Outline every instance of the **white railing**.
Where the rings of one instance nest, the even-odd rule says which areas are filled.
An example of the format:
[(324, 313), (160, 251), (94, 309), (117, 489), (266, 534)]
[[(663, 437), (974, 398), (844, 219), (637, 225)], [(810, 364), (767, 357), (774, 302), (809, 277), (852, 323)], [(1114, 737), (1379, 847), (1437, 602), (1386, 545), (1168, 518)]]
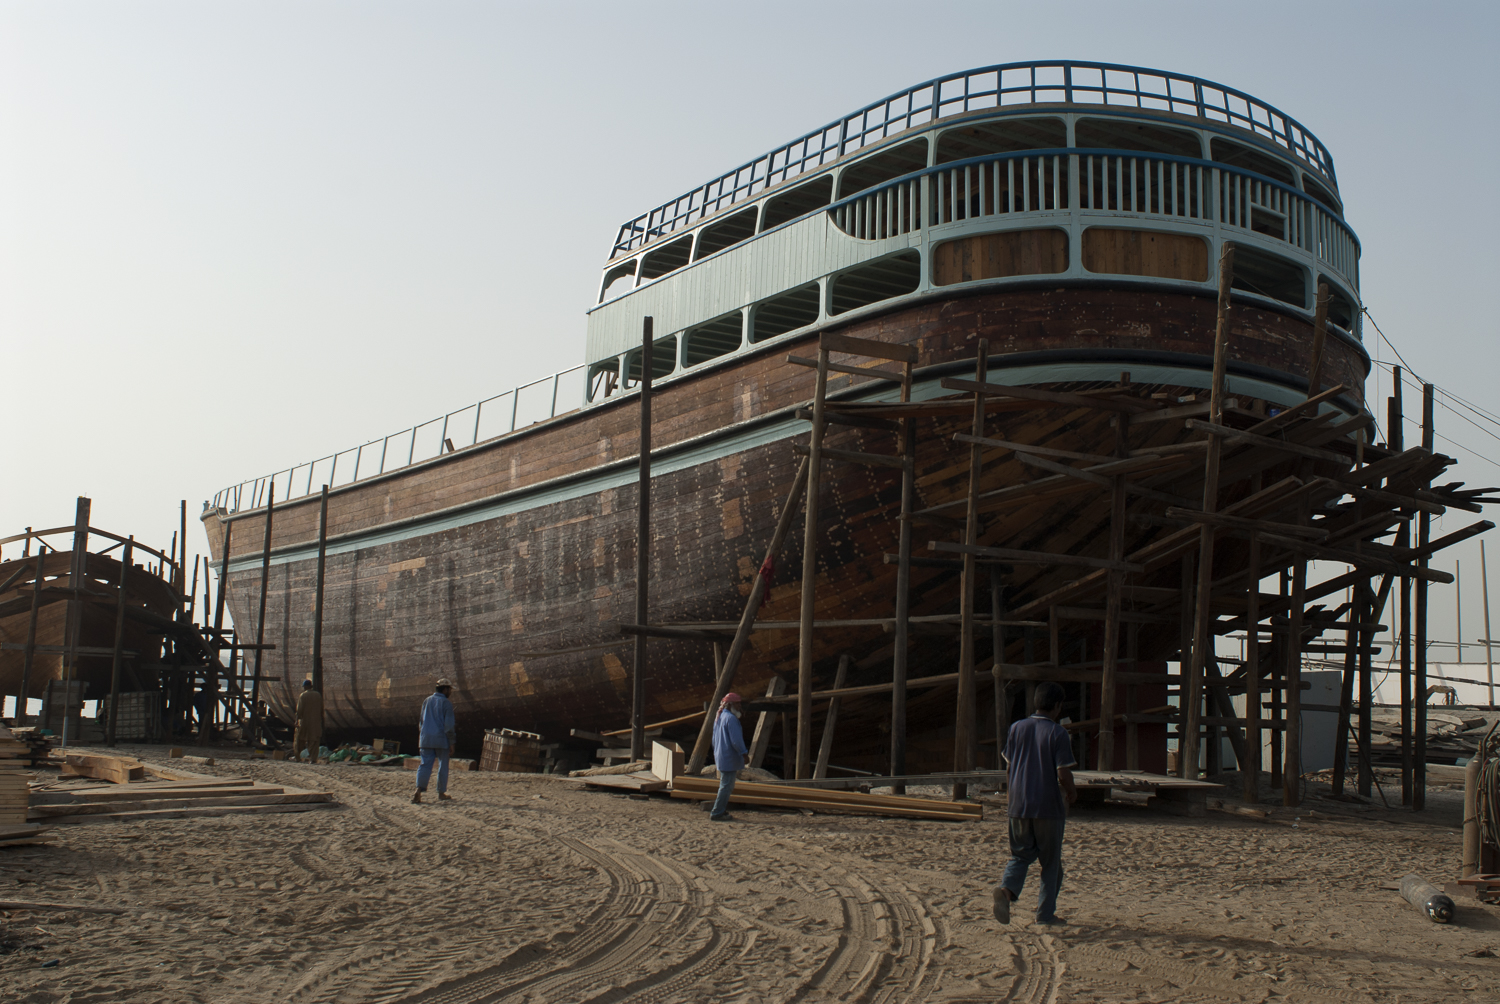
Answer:
[(1149, 218), (1190, 221), (1246, 230), (1281, 239), (1305, 252), (1357, 291), (1358, 241), (1339, 218), (1310, 196), (1270, 179), (1220, 163), (1170, 156), (1094, 150), (1054, 150), (998, 155), (929, 168), (837, 202), (827, 210), (838, 229), (858, 239), (879, 240), (921, 230), (924, 211), (920, 201), (925, 194), (927, 226), (938, 226), (984, 217), (1071, 209), (1072, 171), (1076, 171), (1078, 210), (1125, 213)]
[(559, 400), (583, 402), (586, 366), (579, 365), (365, 444), (223, 489), (216, 494), (211, 505), (232, 512), (264, 506), (273, 486), (277, 504), (309, 495), (325, 484), (332, 489), (384, 474), (512, 432), (523, 426), (557, 416)]

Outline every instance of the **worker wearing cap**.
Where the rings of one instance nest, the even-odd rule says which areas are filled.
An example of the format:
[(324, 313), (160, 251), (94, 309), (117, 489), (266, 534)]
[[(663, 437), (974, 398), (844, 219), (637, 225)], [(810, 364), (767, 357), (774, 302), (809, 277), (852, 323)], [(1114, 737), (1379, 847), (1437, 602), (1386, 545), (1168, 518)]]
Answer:
[(313, 689), (312, 681), (305, 679), (295, 707), (294, 756), (300, 760), (304, 750), (310, 751), (309, 756), (314, 763), (318, 760), (321, 742), (323, 706), (322, 697), (319, 691)]
[(450, 800), (446, 793), (450, 757), (453, 752), (456, 731), (454, 711), (451, 700), (452, 684), (447, 678), (441, 678), (436, 681), (435, 692), (427, 697), (421, 708), (419, 750), (421, 760), (416, 783), (416, 791), (411, 801), (420, 805), (422, 795), (427, 789), (435, 760), (440, 761), (438, 781), (438, 800)]
[(738, 771), (742, 769), (747, 751), (740, 722), (741, 708), (741, 697), (736, 693), (730, 692), (724, 696), (716, 716), (713, 731), (713, 744), (715, 763), (720, 779), (719, 790), (709, 815), (712, 821), (728, 821), (734, 819), (728, 812), (728, 806)]

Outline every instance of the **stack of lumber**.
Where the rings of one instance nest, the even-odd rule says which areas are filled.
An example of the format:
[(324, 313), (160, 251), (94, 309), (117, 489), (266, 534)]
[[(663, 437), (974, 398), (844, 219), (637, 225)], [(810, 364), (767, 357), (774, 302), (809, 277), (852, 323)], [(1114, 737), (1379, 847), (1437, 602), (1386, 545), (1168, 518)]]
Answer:
[[(817, 811), (836, 811), (955, 821), (976, 821), (982, 819), (982, 806), (976, 803), (948, 802), (909, 796), (880, 795), (777, 784), (747, 782), (736, 784), (730, 798), (731, 804), (754, 805)], [(673, 779), (671, 797), (698, 800), (710, 800), (717, 796), (718, 784), (716, 780), (683, 775)]]
[(27, 816), (27, 798), (29, 774), (24, 770), (31, 751), (26, 744), (16, 739), (6, 727), (0, 725), (0, 829), (25, 824)]
[(29, 748), (29, 758), (31, 765), (35, 766), (47, 760), (51, 750), (55, 744), (54, 738), (45, 734), (43, 729), (36, 727), (16, 727), (11, 730), (13, 737)]
[(259, 783), (247, 778), (224, 778), (165, 771), (156, 772), (177, 779), (140, 780), (108, 785), (80, 782), (76, 787), (58, 787), (31, 793), (30, 814), (31, 821), (80, 822), (236, 815), (272, 812), (293, 812), (332, 807), (335, 803), (330, 793)]

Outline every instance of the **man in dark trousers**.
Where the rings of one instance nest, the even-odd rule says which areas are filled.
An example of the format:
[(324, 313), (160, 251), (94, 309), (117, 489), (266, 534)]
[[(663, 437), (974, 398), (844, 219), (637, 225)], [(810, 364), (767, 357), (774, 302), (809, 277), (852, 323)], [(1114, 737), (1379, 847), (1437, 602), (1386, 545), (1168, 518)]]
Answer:
[(419, 751), (421, 760), (416, 783), (416, 791), (411, 801), (420, 805), (422, 795), (427, 789), (435, 760), (439, 761), (438, 800), (452, 800), (446, 793), (449, 769), (449, 760), (454, 748), (456, 729), (454, 712), (450, 697), (453, 688), (449, 679), (441, 678), (436, 681), (435, 692), (423, 702), (420, 719)]
[(1041, 875), (1036, 922), (1046, 925), (1063, 925), (1054, 912), (1063, 874), (1061, 856), (1067, 807), (1077, 800), (1071, 769), (1076, 763), (1069, 735), (1057, 721), (1061, 713), (1064, 694), (1061, 685), (1047, 681), (1035, 689), (1035, 714), (1011, 725), (1006, 744), (1010, 858), (1000, 884), (993, 889), (993, 912), (998, 922), (1009, 923), (1011, 903), (1019, 898), (1031, 862), (1040, 861)]

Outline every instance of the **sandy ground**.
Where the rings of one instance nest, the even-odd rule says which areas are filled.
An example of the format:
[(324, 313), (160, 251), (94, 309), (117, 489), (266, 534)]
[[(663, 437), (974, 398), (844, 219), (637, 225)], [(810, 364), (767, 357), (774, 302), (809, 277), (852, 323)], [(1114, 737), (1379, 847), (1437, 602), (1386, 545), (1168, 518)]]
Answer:
[(1459, 851), (1456, 792), (1435, 790), (1426, 818), (1310, 798), (1314, 812), (1279, 809), (1268, 823), (1213, 813), (1196, 820), (1114, 805), (1077, 813), (1068, 823), (1061, 931), (1025, 924), (1034, 902), (1034, 878), (1008, 928), (991, 919), (989, 891), (1007, 858), (1003, 806), (992, 807), (983, 823), (960, 824), (740, 809), (736, 823), (710, 823), (695, 803), (591, 791), (573, 781), (528, 775), (456, 773), (450, 803), (410, 805), (413, 774), (395, 769), (238, 761), (200, 770), (333, 791), (341, 807), (305, 813), (63, 825), (55, 846), (0, 850), (0, 897), (124, 906), (127, 914), (0, 911), (0, 1002), (487, 1002), (1080, 1001), (1500, 1001), (1500, 908), (1468, 906), (1451, 926), (1434, 925), (1379, 885), (1414, 870), (1442, 881), (1456, 869)]

